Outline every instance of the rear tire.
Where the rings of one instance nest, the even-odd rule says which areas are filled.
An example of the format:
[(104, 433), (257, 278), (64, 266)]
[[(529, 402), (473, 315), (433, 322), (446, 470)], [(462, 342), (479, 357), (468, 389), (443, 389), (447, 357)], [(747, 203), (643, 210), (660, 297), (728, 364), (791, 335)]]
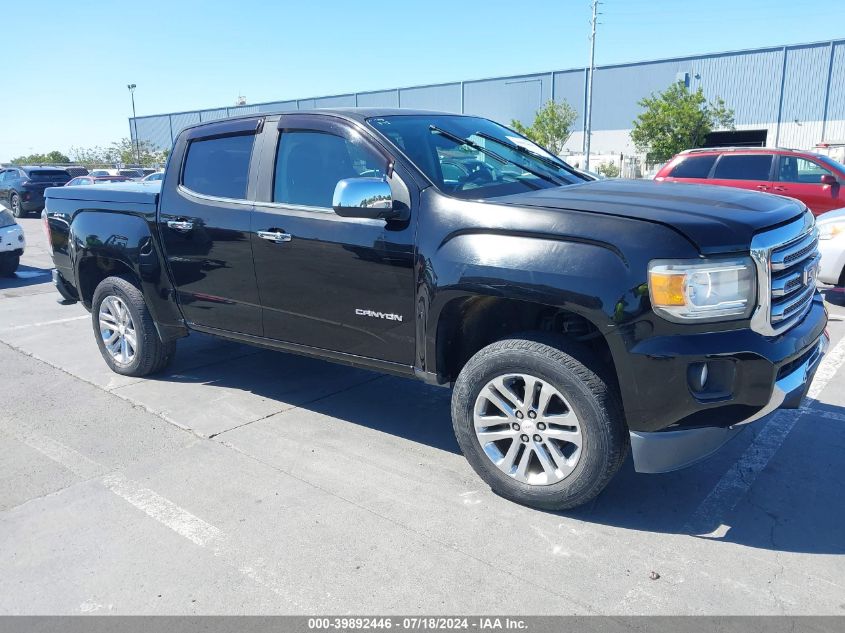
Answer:
[(458, 442), (469, 463), (495, 493), (518, 503), (546, 510), (570, 509), (588, 503), (601, 492), (623, 463), (629, 447), (629, 436), (617, 398), (600, 374), (600, 363), (589, 350), (563, 338), (530, 335), (503, 340), (483, 348), (467, 362), (456, 381), (452, 399), (453, 424)]
[(16, 254), (6, 254), (4, 255), (0, 255), (0, 276), (9, 277), (13, 276), (19, 266), (20, 260), (20, 256)]
[(142, 377), (161, 371), (171, 362), (176, 346), (176, 341), (164, 342), (160, 339), (142, 293), (130, 279), (118, 276), (105, 278), (95, 289), (92, 302), (92, 324), (99, 349), (105, 361), (114, 372), (127, 376)]
[(12, 213), (15, 218), (22, 218), (25, 214), (20, 203), (20, 199), (17, 193), (12, 193), (10, 197), (10, 205)]

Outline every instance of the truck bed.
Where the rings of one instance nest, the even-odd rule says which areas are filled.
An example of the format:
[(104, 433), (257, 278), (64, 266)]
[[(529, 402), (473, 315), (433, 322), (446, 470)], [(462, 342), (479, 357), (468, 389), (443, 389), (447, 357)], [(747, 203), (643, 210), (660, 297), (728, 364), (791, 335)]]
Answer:
[(161, 187), (161, 182), (129, 182), (101, 185), (84, 185), (68, 187), (50, 187), (45, 190), (45, 198), (56, 200), (71, 200), (133, 204), (156, 204)]

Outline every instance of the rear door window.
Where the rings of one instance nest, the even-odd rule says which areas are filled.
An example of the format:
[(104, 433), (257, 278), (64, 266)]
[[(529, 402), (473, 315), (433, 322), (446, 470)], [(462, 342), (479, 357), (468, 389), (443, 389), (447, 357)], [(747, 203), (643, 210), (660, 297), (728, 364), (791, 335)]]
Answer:
[(673, 167), (668, 176), (674, 178), (684, 178), (705, 179), (709, 174), (712, 167), (716, 160), (717, 155), (692, 156), (688, 156)]
[(723, 154), (719, 160), (713, 174), (713, 179), (766, 181), (770, 180), (770, 176), (773, 154), (747, 154), (743, 155)]
[(70, 175), (66, 172), (62, 170), (31, 170), (29, 173), (28, 179), (34, 182), (66, 182), (70, 179)]
[(249, 167), (255, 137), (252, 133), (232, 136), (194, 140), (190, 142), (185, 160), (182, 177), (182, 185), (193, 192), (217, 197), (233, 199), (246, 199)]

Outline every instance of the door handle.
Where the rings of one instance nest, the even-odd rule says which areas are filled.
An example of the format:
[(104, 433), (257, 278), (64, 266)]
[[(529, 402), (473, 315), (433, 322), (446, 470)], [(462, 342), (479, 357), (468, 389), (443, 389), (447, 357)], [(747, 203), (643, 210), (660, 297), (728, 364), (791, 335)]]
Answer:
[(765, 185), (757, 185), (756, 188), (761, 191), (765, 191), (769, 189), (769, 186)]
[(193, 227), (193, 222), (185, 220), (168, 220), (167, 223), (168, 228), (172, 229), (179, 232), (185, 233), (191, 231)]
[(782, 186), (776, 186), (772, 188), (775, 190), (773, 191), (780, 191), (778, 192), (787, 191), (787, 188)]
[(280, 243), (289, 242), (293, 239), (291, 234), (279, 231), (257, 231), (256, 234), (262, 239), (270, 241), (276, 243)]

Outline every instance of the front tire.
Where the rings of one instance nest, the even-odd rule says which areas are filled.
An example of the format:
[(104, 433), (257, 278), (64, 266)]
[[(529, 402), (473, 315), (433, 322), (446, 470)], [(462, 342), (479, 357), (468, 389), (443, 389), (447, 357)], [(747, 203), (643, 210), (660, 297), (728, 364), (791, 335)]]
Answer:
[(164, 342), (160, 339), (142, 293), (129, 279), (117, 276), (105, 278), (95, 289), (92, 302), (92, 324), (99, 349), (105, 361), (114, 372), (122, 375), (138, 377), (146, 376), (162, 370), (169, 364), (175, 351), (175, 341)]
[(598, 371), (599, 362), (588, 350), (563, 338), (528, 337), (502, 340), (483, 348), (467, 362), (456, 381), (452, 399), (452, 417), (457, 440), (469, 463), (494, 492), (517, 503), (548, 510), (570, 509), (589, 502), (601, 492), (623, 463), (629, 446), (629, 436), (616, 397)]
[(16, 193), (12, 193), (10, 199), (10, 205), (12, 213), (15, 218), (20, 218), (24, 216), (24, 212), (21, 206), (19, 195)]
[(13, 276), (19, 266), (20, 260), (20, 256), (16, 254), (7, 254), (5, 255), (0, 255), (0, 276), (9, 277)]

